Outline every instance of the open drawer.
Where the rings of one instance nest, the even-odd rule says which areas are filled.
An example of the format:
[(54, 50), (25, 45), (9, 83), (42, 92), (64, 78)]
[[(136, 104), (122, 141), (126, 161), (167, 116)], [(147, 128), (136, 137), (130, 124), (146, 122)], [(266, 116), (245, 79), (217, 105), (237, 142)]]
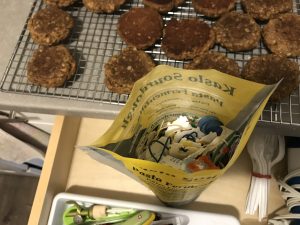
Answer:
[[(58, 193), (65, 192), (126, 201), (158, 205), (162, 206), (162, 204), (154, 195), (151, 191), (141, 184), (121, 173), (107, 166), (97, 162), (75, 146), (88, 145), (105, 132), (112, 123), (112, 120), (57, 116), (54, 125), (49, 143), (44, 165), (38, 186), (28, 224), (33, 225), (46, 225), (51, 208), (52, 201)], [(260, 224), (255, 216), (245, 215), (244, 211), (247, 193), (250, 184), (251, 168), (251, 162), (245, 150), (237, 161), (227, 172), (208, 187), (198, 198), (195, 202), (191, 203), (183, 208), (212, 213), (232, 215), (240, 220), (241, 225)], [(272, 179), (271, 184), (268, 213), (271, 215), (280, 208), (284, 207), (285, 203), (281, 196), (274, 179)]]

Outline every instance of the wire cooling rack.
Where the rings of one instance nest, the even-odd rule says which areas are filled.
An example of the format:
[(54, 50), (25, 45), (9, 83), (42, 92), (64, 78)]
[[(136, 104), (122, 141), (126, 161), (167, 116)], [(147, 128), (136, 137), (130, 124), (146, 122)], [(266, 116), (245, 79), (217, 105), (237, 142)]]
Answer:
[[(80, 1), (75, 5), (66, 9), (75, 19), (75, 27), (70, 36), (63, 44), (67, 45), (72, 52), (77, 62), (77, 70), (75, 76), (70, 80), (65, 82), (64, 87), (54, 88), (46, 88), (32, 85), (27, 82), (26, 71), (27, 64), (34, 50), (38, 47), (32, 40), (27, 29), (27, 23), (29, 18), (36, 12), (45, 6), (41, 0), (36, 0), (33, 5), (8, 66), (1, 82), (0, 91), (23, 94), (81, 100), (85, 101), (102, 102), (112, 104), (125, 105), (129, 95), (112, 93), (105, 87), (103, 66), (111, 56), (117, 54), (126, 46), (117, 34), (117, 25), (119, 16), (126, 11), (133, 7), (143, 6), (142, 0), (132, 0), (122, 6), (120, 10), (113, 14), (99, 14), (88, 12)], [(288, 99), (276, 104), (268, 104), (260, 118), (260, 122), (293, 125), (300, 126), (300, 87), (291, 94)], [(251, 57), (256, 55), (267, 54), (267, 51), (262, 41), (258, 48), (248, 52), (234, 53), (230, 53), (225, 49), (218, 45), (215, 46), (214, 50), (225, 53), (230, 58), (234, 59), (239, 65), (241, 69)], [(200, 15), (195, 13), (190, 0), (184, 3), (181, 7), (163, 16), (165, 22), (173, 18), (191, 18), (195, 17), (204, 19), (209, 24), (215, 23)], [(161, 50), (159, 41), (154, 47), (145, 52), (151, 54), (157, 64), (165, 64), (181, 68), (184, 62), (168, 59)], [(293, 11), (300, 14), (300, 0), (294, 0), (294, 4)], [(241, 12), (241, 5), (237, 2), (236, 10)], [(300, 57), (292, 59), (300, 64)]]

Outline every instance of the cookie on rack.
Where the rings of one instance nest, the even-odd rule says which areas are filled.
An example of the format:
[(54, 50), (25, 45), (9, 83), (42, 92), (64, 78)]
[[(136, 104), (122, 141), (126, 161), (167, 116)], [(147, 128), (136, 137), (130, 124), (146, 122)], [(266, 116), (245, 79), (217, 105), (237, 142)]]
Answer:
[(28, 26), (29, 31), (32, 38), (35, 43), (43, 45), (52, 45), (57, 43), (63, 40), (68, 37), (74, 25), (74, 21), (72, 17), (66, 12), (56, 7), (49, 7), (42, 9), (35, 14), (29, 19)]
[(208, 17), (215, 18), (219, 17), (224, 14), (232, 10), (235, 6), (235, 0), (192, 0), (192, 4), (196, 12), (200, 13)]
[(162, 33), (163, 25), (163, 21), (161, 15), (155, 10), (151, 8), (131, 8), (129, 11), (121, 15), (118, 22), (118, 27), (117, 29), (118, 33), (122, 39), (128, 46), (135, 47), (138, 49), (145, 49), (155, 44), (156, 41), (161, 37)]
[(191, 59), (204, 52), (208, 51), (214, 44), (215, 40), (215, 36), (213, 31), (208, 24), (201, 20), (197, 19), (186, 19), (178, 20), (173, 18), (168, 22), (164, 32), (161, 48), (169, 58), (177, 60)]
[(32, 57), (29, 62), (27, 68), (27, 78), (30, 83), (41, 86), (49, 88), (50, 87), (58, 87), (63, 85), (65, 81), (70, 79), (74, 74), (76, 70), (76, 64), (75, 60), (69, 50), (65, 46), (61, 45), (55, 46), (41, 46), (34, 52)]
[(143, 0), (143, 4), (147, 7), (149, 7), (154, 9), (161, 13), (166, 13), (170, 11), (174, 8), (179, 6), (184, 3), (184, 0)]
[(281, 56), (270, 54), (266, 55), (263, 55), (251, 58), (244, 67), (241, 74), (241, 77), (248, 80), (253, 81), (260, 83), (267, 84), (273, 84), (284, 78), (277, 89), (273, 94), (270, 99), (272, 101), (278, 101), (283, 99), (287, 97), (291, 94), (293, 90), (297, 88), (299, 84), (299, 75), (300, 77), (299, 65), (295, 62)]
[(174, 1), (172, 0), (143, 0), (143, 4), (147, 7), (153, 8), (154, 9), (161, 13), (166, 13), (172, 10), (174, 6)]
[(268, 23), (263, 29), (263, 38), (266, 45), (272, 52), (276, 54), (290, 57), (291, 56), (300, 56), (300, 15), (292, 13), (287, 13), (281, 15), (274, 19), (271, 19)]
[(84, 5), (88, 11), (94, 12), (97, 13), (112, 13), (116, 11), (120, 8), (120, 6), (124, 4), (126, 0), (83, 0)]
[(203, 53), (194, 58), (192, 62), (184, 65), (185, 70), (186, 69), (214, 69), (227, 74), (239, 77), (240, 76), (239, 67), (235, 60), (229, 58), (225, 55), (221, 53), (212, 51), (210, 52)]
[(254, 48), (258, 47), (260, 39), (261, 34), (260, 33), (260, 27), (250, 15), (239, 13), (234, 11), (225, 14), (216, 22), (213, 28), (216, 34), (216, 42), (230, 51), (235, 52), (250, 50), (254, 49)]
[(242, 0), (241, 2), (244, 9), (244, 10), (254, 18), (258, 20), (263, 21), (268, 20), (277, 16), (278, 14), (291, 11), (293, 7), (293, 0)]
[(129, 47), (121, 51), (120, 55), (115, 55), (111, 57), (109, 61), (104, 65), (105, 73), (105, 85), (110, 91), (115, 92), (120, 94), (124, 93), (129, 95), (135, 82), (142, 77), (152, 70), (155, 66), (155, 64), (151, 57), (146, 53), (144, 51)]
[(177, 7), (181, 5), (186, 1), (184, 0), (173, 0), (175, 8), (176, 7)]
[(45, 3), (50, 6), (54, 6), (62, 8), (65, 7), (67, 7), (73, 4), (76, 0), (43, 0), (44, 2)]

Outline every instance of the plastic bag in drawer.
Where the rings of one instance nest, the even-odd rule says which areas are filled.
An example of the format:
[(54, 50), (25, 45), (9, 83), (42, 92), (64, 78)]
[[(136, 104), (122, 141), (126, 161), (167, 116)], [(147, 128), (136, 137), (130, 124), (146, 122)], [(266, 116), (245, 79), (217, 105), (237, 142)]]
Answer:
[(275, 89), (277, 85), (264, 85), (248, 81), (213, 70), (187, 70), (161, 65), (153, 70), (144, 77), (136, 82), (127, 103), (106, 133), (92, 144), (81, 148), (89, 153), (89, 155), (100, 162), (105, 163), (139, 181), (151, 189), (160, 200), (169, 205), (181, 205), (192, 201), (211, 183), (231, 167), (241, 153), (263, 110), (270, 96)]

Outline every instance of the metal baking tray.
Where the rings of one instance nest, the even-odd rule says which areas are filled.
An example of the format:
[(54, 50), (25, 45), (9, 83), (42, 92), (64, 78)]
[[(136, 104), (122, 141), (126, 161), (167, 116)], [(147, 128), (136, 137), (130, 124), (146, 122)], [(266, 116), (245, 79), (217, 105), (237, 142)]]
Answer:
[[(142, 0), (132, 0), (123, 5), (120, 10), (113, 14), (99, 14), (88, 12), (79, 0), (74, 6), (65, 9), (74, 17), (76, 25), (69, 38), (62, 43), (67, 45), (76, 59), (78, 68), (74, 77), (65, 83), (63, 87), (55, 88), (48, 88), (40, 87), (27, 83), (26, 70), (27, 63), (35, 49), (39, 46), (34, 44), (27, 29), (27, 23), (29, 18), (36, 12), (45, 6), (41, 0), (35, 0), (32, 7), (15, 49), (6, 70), (0, 85), (0, 90), (4, 92), (11, 92), (20, 94), (51, 97), (113, 104), (124, 105), (128, 99), (128, 95), (113, 93), (106, 88), (104, 82), (104, 73), (103, 66), (111, 56), (119, 53), (126, 46), (116, 32), (118, 20), (119, 16), (132, 7), (143, 6)], [(260, 118), (260, 124), (280, 127), (300, 129), (300, 87), (292, 93), (290, 97), (276, 104), (268, 104)], [(247, 52), (231, 53), (217, 44), (214, 48), (214, 50), (225, 53), (229, 58), (235, 59), (241, 68), (253, 56), (268, 53), (262, 41), (258, 48)], [(190, 0), (187, 0), (181, 7), (163, 16), (165, 22), (173, 18), (191, 18), (195, 17), (204, 19), (209, 24), (215, 23), (200, 14), (195, 13)], [(145, 52), (151, 54), (157, 64), (165, 64), (178, 67), (182, 67), (184, 62), (168, 59), (162, 51), (159, 42)], [(293, 11), (300, 14), (300, 0), (294, 0), (294, 4)], [(241, 12), (241, 6), (239, 2), (236, 5), (236, 10)], [(296, 61), (300, 66), (300, 57), (291, 59)]]

